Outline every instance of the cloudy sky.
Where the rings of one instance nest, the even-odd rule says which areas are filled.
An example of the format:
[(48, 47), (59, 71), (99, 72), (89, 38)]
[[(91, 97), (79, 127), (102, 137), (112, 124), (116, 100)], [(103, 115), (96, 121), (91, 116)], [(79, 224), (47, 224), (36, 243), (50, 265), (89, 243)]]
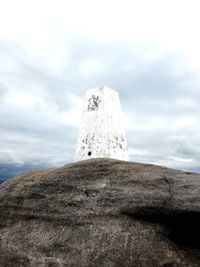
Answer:
[(199, 167), (200, 153), (200, 38), (199, 30), (200, 20), (200, 2), (193, 0), (136, 0), (82, 0), (78, 1), (56, 0), (0, 0), (0, 168), (5, 171), (8, 167), (16, 167), (33, 168), (39, 166), (59, 166), (73, 161), (84, 95), (87, 89), (102, 85), (107, 85), (119, 92), (126, 131), (131, 160), (135, 161), (155, 163), (177, 168)]

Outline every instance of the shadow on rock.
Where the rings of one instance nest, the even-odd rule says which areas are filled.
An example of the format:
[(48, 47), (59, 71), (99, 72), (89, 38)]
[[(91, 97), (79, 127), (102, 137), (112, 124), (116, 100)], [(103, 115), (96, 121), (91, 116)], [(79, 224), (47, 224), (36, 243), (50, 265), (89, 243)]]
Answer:
[(196, 249), (200, 248), (200, 212), (189, 211), (171, 211), (160, 208), (144, 207), (146, 208), (141, 208), (136, 211), (132, 212), (128, 210), (124, 211), (123, 210), (123, 214), (128, 216), (134, 219), (142, 220), (148, 222), (158, 224), (164, 226), (167, 230), (167, 237), (179, 246), (187, 247), (192, 249)]

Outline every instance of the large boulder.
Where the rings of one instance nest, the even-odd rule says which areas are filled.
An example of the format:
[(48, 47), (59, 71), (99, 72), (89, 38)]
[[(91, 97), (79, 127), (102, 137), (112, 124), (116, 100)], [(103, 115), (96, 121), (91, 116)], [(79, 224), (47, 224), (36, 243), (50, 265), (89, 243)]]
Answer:
[(106, 159), (93, 159), (72, 164), (56, 169), (41, 170), (23, 174), (0, 185), (0, 266), (4, 267), (15, 266), (57, 266), (82, 267), (91, 266), (97, 267), (162, 266), (200, 266), (200, 174), (184, 172), (154, 165)]

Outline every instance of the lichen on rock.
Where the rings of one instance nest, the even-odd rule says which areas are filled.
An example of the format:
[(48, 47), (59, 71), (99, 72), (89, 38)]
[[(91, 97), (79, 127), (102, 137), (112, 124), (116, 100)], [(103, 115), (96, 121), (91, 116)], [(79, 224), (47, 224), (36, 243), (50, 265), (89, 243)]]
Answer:
[(171, 169), (159, 166), (107, 159), (93, 159), (66, 165), (60, 168), (26, 173), (0, 185), (0, 266), (4, 267), (15, 266), (56, 266), (83, 267), (90, 266), (113, 267), (120, 266), (124, 267), (135, 266), (200, 266), (200, 175)]

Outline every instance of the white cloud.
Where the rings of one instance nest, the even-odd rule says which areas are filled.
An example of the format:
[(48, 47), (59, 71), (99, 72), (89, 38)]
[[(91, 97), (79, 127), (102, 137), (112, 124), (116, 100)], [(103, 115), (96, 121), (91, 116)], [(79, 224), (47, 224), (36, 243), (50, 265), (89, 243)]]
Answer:
[(187, 165), (191, 164), (199, 165), (199, 147), (200, 92), (200, 63), (200, 38), (198, 34), (200, 22), (199, 10), (200, 6), (199, 1), (175, 0), (165, 1), (155, 0), (151, 1), (145, 0), (138, 1), (130, 0), (109, 1), (101, 0), (70, 1), (66, 0), (17, 0), (0, 1), (0, 87), (0, 113), (1, 136), (0, 143), (2, 152), (9, 153), (19, 161), (32, 160), (48, 161), (52, 163), (63, 162), (63, 158), (71, 161), (73, 157), (84, 95), (84, 90), (102, 84), (107, 84), (120, 92), (121, 100), (124, 112), (124, 123), (128, 132), (128, 141), (133, 160), (171, 165), (180, 164)]
[(177, 107), (184, 108), (189, 109), (187, 108), (196, 109), (198, 106), (198, 102), (196, 101), (197, 100), (190, 97), (182, 97), (177, 99), (175, 104)]
[(85, 78), (89, 78), (94, 75), (99, 75), (103, 70), (104, 72), (106, 67), (105, 63), (101, 62), (102, 61), (91, 59), (87, 59), (89, 60), (86, 60), (80, 63), (80, 69), (81, 73)]
[(176, 162), (185, 163), (193, 163), (193, 159), (187, 158), (179, 158), (174, 156), (170, 156), (167, 158)]

